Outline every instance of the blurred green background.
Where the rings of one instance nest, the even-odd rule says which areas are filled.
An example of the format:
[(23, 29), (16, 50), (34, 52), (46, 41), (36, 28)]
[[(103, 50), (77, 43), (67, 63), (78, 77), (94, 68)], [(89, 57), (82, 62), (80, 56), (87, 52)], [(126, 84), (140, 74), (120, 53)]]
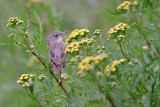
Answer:
[[(7, 38), (10, 32), (6, 25), (7, 20), (11, 17), (18, 17), (22, 20), (28, 13), (30, 16), (31, 10), (35, 10), (39, 15), (43, 25), (43, 36), (45, 41), (50, 32), (56, 30), (67, 31), (68, 33), (65, 38), (75, 29), (88, 28), (92, 33), (96, 29), (100, 29), (104, 37), (107, 36), (108, 29), (114, 25), (118, 23), (112, 16), (108, 17), (108, 12), (112, 10), (116, 10), (117, 5), (118, 1), (112, 0), (0, 0), (0, 36), (4, 36)], [(20, 47), (8, 46), (0, 46), (0, 107), (34, 107), (39, 106), (35, 102), (30, 99), (25, 92), (16, 82), (19, 77), (23, 73), (31, 73), (36, 70), (32, 65), (31, 54), (27, 53), (24, 49)], [(32, 25), (32, 26), (34, 30), (34, 25)], [(36, 66), (39, 67), (41, 66)]]

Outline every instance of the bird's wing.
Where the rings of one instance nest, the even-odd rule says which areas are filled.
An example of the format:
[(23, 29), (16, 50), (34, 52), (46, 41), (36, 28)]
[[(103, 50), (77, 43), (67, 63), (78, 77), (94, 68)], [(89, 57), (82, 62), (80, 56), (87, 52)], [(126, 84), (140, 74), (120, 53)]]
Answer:
[(65, 61), (67, 57), (67, 55), (65, 53), (66, 45), (62, 42), (53, 42), (55, 43), (51, 43), (51, 47), (50, 50), (51, 48), (50, 53), (50, 57), (52, 61), (53, 62), (57, 64), (62, 64), (64, 60)]

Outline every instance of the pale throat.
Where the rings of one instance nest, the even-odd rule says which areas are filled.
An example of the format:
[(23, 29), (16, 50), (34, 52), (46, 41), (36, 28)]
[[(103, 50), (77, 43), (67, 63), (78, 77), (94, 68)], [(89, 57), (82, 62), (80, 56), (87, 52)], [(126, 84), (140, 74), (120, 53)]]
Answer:
[(59, 36), (57, 42), (63, 42), (63, 37), (60, 36), (60, 38)]

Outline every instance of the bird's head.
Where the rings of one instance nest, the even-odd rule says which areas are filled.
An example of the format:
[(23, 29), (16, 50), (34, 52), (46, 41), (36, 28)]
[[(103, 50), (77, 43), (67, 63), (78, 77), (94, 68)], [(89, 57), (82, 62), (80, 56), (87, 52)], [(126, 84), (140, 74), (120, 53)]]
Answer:
[(60, 41), (63, 41), (63, 37), (65, 33), (66, 33), (68, 32), (55, 31), (53, 32), (49, 35), (49, 37), (51, 40), (52, 41), (58, 41), (56, 42)]

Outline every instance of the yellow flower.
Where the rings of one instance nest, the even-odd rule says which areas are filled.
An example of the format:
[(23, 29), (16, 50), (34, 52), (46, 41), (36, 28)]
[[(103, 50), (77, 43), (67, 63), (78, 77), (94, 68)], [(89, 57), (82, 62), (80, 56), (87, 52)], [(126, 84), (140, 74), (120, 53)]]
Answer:
[(79, 51), (81, 46), (83, 46), (85, 44), (89, 45), (90, 44), (95, 41), (94, 40), (93, 38), (83, 38), (81, 41), (77, 42), (67, 43), (67, 47), (65, 51), (66, 55), (67, 53), (71, 53)]
[(30, 77), (26, 76), (25, 75), (24, 79), (28, 79)]
[(101, 61), (99, 59), (95, 59), (94, 62), (96, 64), (97, 64)]
[(110, 69), (112, 70), (110, 71), (115, 72), (116, 71), (116, 67), (114, 67)]
[(115, 31), (120, 30), (122, 29), (120, 27), (116, 25), (114, 28)]
[(25, 85), (27, 88), (31, 86), (30, 85), (28, 82), (25, 82)]
[(22, 84), (22, 87), (26, 88), (24, 87), (29, 88), (30, 86), (30, 84), (28, 82), (24, 82), (26, 83)]
[(130, 10), (132, 4), (133, 7), (134, 6), (138, 5), (138, 1), (135, 1), (132, 3), (129, 1), (125, 1), (117, 7), (118, 12), (119, 11), (123, 11), (122, 10), (126, 11)]
[(112, 62), (111, 67), (113, 67), (121, 63), (120, 62), (119, 60), (116, 60)]
[(119, 61), (122, 63), (123, 62), (127, 61), (127, 59), (120, 59)]
[(96, 29), (93, 34), (97, 34), (97, 35), (101, 34), (101, 31), (97, 29)]
[(29, 76), (29, 74), (25, 74), (25, 76)]
[(83, 68), (83, 64), (80, 63), (78, 66), (78, 69), (82, 69)]
[(47, 78), (46, 77), (44, 74), (42, 74), (37, 78), (41, 81), (42, 81)]
[(111, 64), (106, 66), (104, 71), (105, 73), (105, 74), (110, 71), (115, 72), (117, 70), (116, 67), (118, 65), (128, 60), (126, 59), (122, 59), (118, 60), (115, 60), (111, 62)]
[(85, 29), (85, 32), (88, 33), (89, 33), (89, 31), (86, 27)]
[(80, 34), (82, 37), (85, 33), (84, 32), (80, 32)]
[(109, 72), (110, 70), (110, 66), (108, 64), (105, 68), (105, 71)]
[[(124, 31), (130, 28), (130, 26), (124, 23), (119, 23), (119, 24), (117, 24), (116, 26), (110, 29), (108, 32), (108, 37), (110, 37), (112, 34), (118, 33), (118, 31)], [(118, 38), (120, 38), (125, 36), (119, 36)], [(109, 39), (109, 38), (108, 39)]]
[(26, 74), (22, 74), (21, 77), (27, 76), (26, 75)]
[(73, 49), (76, 51), (79, 51), (79, 49), (77, 48)]
[(20, 77), (19, 80), (23, 80), (23, 77)]
[(25, 84), (23, 84), (22, 87), (25, 87)]
[(69, 36), (67, 40), (66, 38), (65, 44), (67, 45), (71, 40), (76, 38), (76, 37), (80, 35), (81, 36), (85, 35), (85, 34), (89, 33), (89, 30), (85, 28), (86, 29), (81, 29), (79, 30), (77, 29), (72, 32)]
[(29, 82), (33, 79), (31, 78), (34, 78), (34, 74), (22, 74), (18, 81), (17, 80), (17, 84), (22, 84), (22, 87), (26, 87), (26, 88), (30, 87), (30, 84), (27, 82)]
[(18, 80), (17, 83), (18, 84), (20, 84), (24, 82), (22, 80)]
[(31, 78), (29, 78), (28, 81), (31, 81)]
[(91, 70), (92, 70), (92, 65), (90, 64), (88, 64), (84, 66), (86, 71)]
[(117, 41), (118, 41), (125, 37), (125, 35), (120, 35), (117, 37)]
[(130, 7), (132, 3), (129, 1), (125, 1), (117, 7), (118, 12), (119, 11), (124, 10), (128, 11), (126, 10), (130, 10)]
[(24, 22), (17, 17), (13, 17), (9, 18), (9, 20), (7, 21), (7, 25), (5, 26), (13, 28), (23, 23)]
[(35, 77), (35, 75), (34, 74), (30, 74), (30, 77)]
[(103, 53), (104, 54), (101, 54), (95, 57), (91, 56), (88, 56), (83, 59), (78, 65), (78, 69), (80, 69), (82, 71), (87, 70), (85, 71), (93, 69), (92, 64), (91, 66), (91, 62), (94, 62), (96, 64), (103, 60), (104, 59), (108, 57), (107, 55)]

